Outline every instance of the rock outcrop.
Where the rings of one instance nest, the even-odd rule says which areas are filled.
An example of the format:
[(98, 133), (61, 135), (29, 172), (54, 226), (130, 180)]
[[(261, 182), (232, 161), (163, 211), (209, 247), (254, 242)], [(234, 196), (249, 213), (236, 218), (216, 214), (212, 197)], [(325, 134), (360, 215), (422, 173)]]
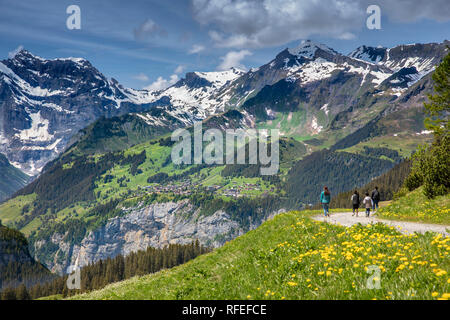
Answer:
[[(170, 244), (187, 244), (197, 240), (205, 246), (218, 247), (248, 231), (244, 229), (225, 212), (220, 210), (209, 216), (202, 215), (199, 209), (194, 208), (187, 199), (179, 202), (173, 202), (152, 204), (147, 206), (141, 205), (132, 208), (124, 209), (124, 215), (110, 219), (104, 226), (90, 232), (77, 244), (71, 244), (64, 241), (64, 235), (54, 234), (49, 241), (54, 245), (59, 246), (51, 261), (44, 261), (53, 272), (63, 273), (69, 265), (83, 266), (94, 262), (121, 254), (125, 256), (133, 252), (151, 247), (163, 247)], [(50, 245), (44, 241), (35, 242), (35, 252)], [(249, 229), (254, 229), (264, 221), (252, 221)], [(277, 212), (265, 218), (273, 217)]]

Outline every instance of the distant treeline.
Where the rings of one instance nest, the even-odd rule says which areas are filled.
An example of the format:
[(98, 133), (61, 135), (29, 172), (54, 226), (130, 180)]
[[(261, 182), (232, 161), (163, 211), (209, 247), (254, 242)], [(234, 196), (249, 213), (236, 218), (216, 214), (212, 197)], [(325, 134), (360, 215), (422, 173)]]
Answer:
[(206, 216), (211, 215), (220, 210), (222, 210), (230, 215), (231, 220), (238, 222), (241, 228), (248, 229), (251, 225), (253, 223), (264, 220), (268, 216), (275, 211), (277, 211), (286, 205), (285, 199), (281, 196), (270, 195), (252, 198), (248, 197), (241, 197), (234, 199), (226, 200), (216, 197), (212, 194), (202, 193), (191, 195), (190, 200), (192, 204), (200, 209), (202, 214)]
[[(367, 184), (361, 187), (356, 186), (352, 189), (332, 197), (330, 206), (333, 208), (352, 208), (352, 203), (350, 199), (355, 189), (359, 191), (361, 202), (366, 191), (370, 193), (377, 186), (380, 193), (381, 201), (392, 200), (396, 192), (398, 192), (403, 185), (411, 170), (411, 160), (405, 160), (387, 172), (376, 178)], [(320, 207), (320, 203), (314, 207), (316, 207)]]
[(48, 281), (54, 278), (50, 271), (31, 257), (28, 251), (28, 243), (24, 235), (17, 230), (2, 226), (0, 221), (0, 289), (8, 287), (17, 287), (22, 283), (27, 286), (31, 286), (43, 282)]
[[(328, 186), (332, 193), (336, 195), (341, 192), (348, 191), (349, 186), (360, 186), (366, 184), (374, 178), (394, 167), (401, 159), (396, 151), (389, 150), (384, 148), (365, 148), (363, 152), (358, 154), (345, 152), (325, 150), (315, 152), (305, 157), (301, 160), (295, 163), (289, 172), (285, 187), (288, 197), (299, 202), (315, 204), (318, 201), (320, 193), (324, 186)], [(387, 157), (384, 159), (379, 157), (381, 156)]]
[(14, 288), (7, 288), (2, 291), (0, 295), (0, 300), (16, 300), (36, 299), (40, 297), (55, 295), (61, 295), (64, 297), (100, 289), (111, 283), (121, 281), (136, 276), (140, 276), (156, 272), (163, 269), (175, 267), (211, 250), (201, 245), (198, 240), (190, 244), (184, 245), (172, 244), (163, 248), (154, 248), (150, 247), (145, 250), (134, 252), (125, 257), (121, 255), (94, 263), (84, 267), (81, 270), (81, 289), (69, 290), (66, 283), (69, 275), (59, 277), (52, 281), (42, 284), (38, 284), (28, 288), (24, 285)]

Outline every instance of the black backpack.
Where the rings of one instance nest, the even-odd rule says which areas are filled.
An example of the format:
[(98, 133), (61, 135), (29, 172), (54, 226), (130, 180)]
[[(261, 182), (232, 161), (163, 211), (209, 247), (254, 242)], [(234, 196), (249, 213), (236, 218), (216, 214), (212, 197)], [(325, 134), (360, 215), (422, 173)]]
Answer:
[(375, 189), (372, 193), (372, 199), (375, 200), (379, 200), (380, 198), (379, 192), (376, 190)]
[(355, 206), (356, 205), (358, 204), (358, 206), (360, 202), (359, 195), (357, 194), (353, 194), (352, 197), (352, 202)]

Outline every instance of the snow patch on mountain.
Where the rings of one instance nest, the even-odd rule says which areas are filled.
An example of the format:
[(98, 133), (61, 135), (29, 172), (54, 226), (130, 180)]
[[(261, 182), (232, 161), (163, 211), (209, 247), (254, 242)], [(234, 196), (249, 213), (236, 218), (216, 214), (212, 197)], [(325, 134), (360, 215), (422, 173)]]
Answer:
[(328, 106), (329, 104), (327, 103), (323, 105), (320, 109), (320, 110), (324, 111), (324, 113), (328, 116), (329, 111)]
[(351, 73), (356, 73), (363, 76), (361, 86), (366, 82), (366, 78), (369, 74), (373, 77), (372, 82), (377, 85), (381, 83), (391, 75), (391, 73), (380, 71), (371, 70), (369, 66), (363, 67), (357, 67), (346, 62), (342, 64), (338, 64), (333, 62), (330, 62), (322, 58), (318, 58), (305, 64), (289, 68), (288, 77), (292, 77), (293, 76), (301, 80), (304, 84), (315, 81), (319, 81), (331, 77), (332, 73), (337, 70), (342, 70)]
[(294, 76), (302, 81), (302, 83), (307, 83), (324, 79), (330, 77), (332, 72), (338, 68), (338, 67), (335, 63), (326, 61), (325, 59), (319, 58), (315, 60), (308, 63), (304, 65), (298, 65), (289, 69), (288, 77)]
[(407, 75), (407, 79), (408, 78), (411, 80), (407, 83), (408, 87), (409, 87), (413, 85), (423, 78), (425, 76), (435, 70), (435, 67), (433, 66), (427, 70), (419, 71), (418, 73), (414, 74)]
[(320, 126), (316, 117), (314, 116), (313, 115), (311, 122), (312, 133), (314, 134), (318, 134), (319, 133), (323, 130), (323, 126)]
[(384, 63), (385, 66), (393, 70), (393, 71), (397, 71), (403, 68), (407, 68), (414, 67), (416, 68), (418, 72), (430, 72), (434, 67), (433, 63), (434, 59), (433, 58), (429, 58), (425, 59), (415, 56), (417, 57), (408, 57), (398, 61), (389, 60)]
[(246, 72), (237, 68), (231, 68), (231, 69), (223, 71), (209, 72), (195, 72), (198, 76), (203, 78), (214, 84), (217, 88), (221, 87), (227, 83), (228, 81), (232, 81), (236, 79), (245, 73)]
[(18, 86), (21, 89), (19, 93), (22, 95), (25, 93), (37, 97), (46, 97), (55, 95), (59, 95), (64, 92), (60, 90), (49, 90), (38, 86), (34, 87), (29, 84), (29, 83), (25, 81), (16, 74), (9, 68), (7, 66), (0, 62), (0, 72), (4, 74), (4, 78), (6, 76), (10, 77), (8, 83), (10, 84), (14, 81)]
[(29, 116), (31, 120), (31, 126), (29, 129), (25, 129), (15, 135), (23, 141), (48, 141), (52, 139), (53, 135), (49, 133), (49, 121), (41, 116), (41, 112), (40, 111), (36, 113), (30, 113)]
[(343, 66), (345, 71), (352, 73), (357, 73), (362, 75), (363, 79), (361, 83), (361, 87), (363, 85), (366, 79), (367, 75), (372, 75), (373, 77), (372, 83), (378, 85), (380, 84), (390, 76), (391, 76), (391, 73), (380, 71), (370, 70), (370, 68), (368, 67), (356, 67), (347, 63), (344, 63)]
[(386, 52), (387, 49), (383, 47), (369, 47), (364, 45), (359, 47), (350, 53), (348, 56), (354, 59), (368, 63), (373, 64), (379, 64), (385, 56)]
[(330, 48), (325, 45), (318, 43), (316, 43), (310, 40), (303, 40), (297, 47), (288, 49), (289, 53), (295, 56), (301, 56), (305, 58), (312, 59), (314, 58), (317, 50), (320, 49), (331, 54), (337, 54), (335, 53), (337, 52)]
[(243, 75), (244, 71), (234, 68), (225, 71), (205, 72), (194, 72), (195, 75), (208, 81), (211, 85), (198, 87), (192, 87), (185, 83), (180, 82), (168, 88), (159, 94), (158, 97), (161, 98), (165, 96), (169, 97), (171, 104), (175, 107), (184, 109), (184, 112), (195, 107), (199, 117), (204, 117), (224, 110), (224, 106), (230, 97), (226, 95), (216, 96), (221, 88)]

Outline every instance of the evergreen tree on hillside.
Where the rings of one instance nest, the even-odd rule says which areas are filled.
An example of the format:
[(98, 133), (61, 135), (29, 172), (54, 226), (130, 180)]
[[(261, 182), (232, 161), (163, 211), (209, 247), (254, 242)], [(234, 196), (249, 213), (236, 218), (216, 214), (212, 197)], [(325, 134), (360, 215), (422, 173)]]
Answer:
[[(423, 103), (429, 116), (424, 123), (426, 127), (434, 132), (435, 136), (449, 135), (449, 125), (448, 118), (450, 111), (450, 52), (443, 60), (434, 73), (432, 77), (434, 81), (434, 95), (428, 95), (430, 103)], [(449, 50), (450, 46), (446, 48)]]
[(29, 300), (31, 299), (26, 287), (23, 283), (22, 285), (20, 285), (16, 291), (16, 299), (19, 300)]
[(2, 290), (0, 297), (1, 297), (1, 300), (17, 300), (16, 293), (14, 289), (10, 288), (5, 288), (7, 289)]
[[(352, 208), (351, 196), (356, 188), (361, 196), (361, 199), (365, 192), (370, 192), (377, 186), (380, 192), (381, 201), (391, 200), (395, 198), (395, 194), (399, 191), (408, 175), (410, 174), (411, 168), (411, 161), (405, 160), (387, 172), (376, 178), (367, 184), (361, 187), (354, 186), (356, 187), (345, 192), (340, 193), (331, 199), (331, 207), (336, 208)], [(316, 204), (313, 208), (317, 209), (321, 208), (320, 204)]]
[[(0, 300), (23, 300), (34, 299), (45, 296), (60, 294), (65, 297), (84, 292), (101, 289), (108, 284), (130, 278), (134, 276), (141, 276), (164, 269), (171, 268), (184, 263), (202, 254), (209, 252), (210, 249), (201, 245), (199, 241), (195, 241), (190, 244), (183, 245), (177, 244), (171, 244), (163, 248), (157, 248), (149, 247), (145, 250), (136, 251), (131, 253), (127, 256), (119, 255), (113, 258), (108, 258), (83, 267), (81, 270), (81, 290), (68, 290), (66, 283), (68, 278), (66, 275), (55, 278), (50, 282), (44, 281), (28, 288), (23, 284), (16, 287), (7, 287), (0, 291)], [(0, 275), (2, 271), (0, 268)]]
[(450, 151), (450, 145), (449, 124), (448, 119), (450, 112), (450, 54), (447, 54), (443, 61), (438, 67), (432, 76), (435, 83), (434, 88), (435, 93), (429, 96), (430, 102), (424, 104), (429, 117), (425, 121), (426, 127), (433, 131), (434, 137), (433, 143), (429, 146), (422, 146), (413, 157), (413, 168), (404, 185), (411, 191), (423, 185), (424, 189), (424, 193), (428, 198), (432, 198), (436, 196), (448, 194), (450, 190)]

